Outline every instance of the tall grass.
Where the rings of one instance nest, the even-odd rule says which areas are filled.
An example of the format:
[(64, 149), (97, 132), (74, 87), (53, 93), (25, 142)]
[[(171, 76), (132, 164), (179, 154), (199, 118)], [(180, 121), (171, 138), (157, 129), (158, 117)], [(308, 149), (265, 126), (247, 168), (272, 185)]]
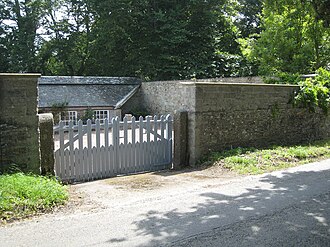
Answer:
[(258, 174), (275, 170), (281, 169), (298, 165), (323, 159), (330, 158), (330, 139), (325, 141), (319, 141), (303, 145), (287, 146), (275, 146), (268, 148), (261, 149), (253, 148), (237, 148), (221, 152), (215, 152), (210, 155), (208, 160), (214, 163), (214, 165), (218, 165), (237, 172), (241, 174)]
[(54, 178), (32, 175), (28, 175), (21, 173), (17, 173), (11, 174), (0, 175), (0, 221), (6, 221), (11, 219), (24, 217), (38, 212), (47, 210), (55, 206), (55, 205), (64, 204), (68, 198), (68, 192), (66, 187), (62, 185)]

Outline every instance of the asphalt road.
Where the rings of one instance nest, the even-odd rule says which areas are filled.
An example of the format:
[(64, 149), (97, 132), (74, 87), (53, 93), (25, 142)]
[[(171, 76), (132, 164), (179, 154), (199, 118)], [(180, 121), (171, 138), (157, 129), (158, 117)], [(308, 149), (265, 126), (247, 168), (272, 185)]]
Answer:
[(212, 180), (190, 185), (172, 186), (151, 191), (137, 192), (128, 192), (120, 196), (108, 196), (103, 198), (104, 203), (90, 210), (76, 211), (72, 213), (58, 213), (42, 217), (29, 221), (0, 228), (0, 246), (330, 246), (330, 160), (311, 164), (279, 172), (275, 172), (259, 176), (250, 176), (226, 181)]

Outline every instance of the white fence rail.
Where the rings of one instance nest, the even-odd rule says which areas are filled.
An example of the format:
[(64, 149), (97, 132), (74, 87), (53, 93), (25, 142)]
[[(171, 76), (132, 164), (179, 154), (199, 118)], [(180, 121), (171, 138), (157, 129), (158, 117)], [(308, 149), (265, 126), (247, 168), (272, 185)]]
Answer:
[(137, 121), (134, 117), (129, 121), (126, 117), (120, 122), (118, 117), (112, 119), (110, 123), (106, 120), (102, 125), (98, 119), (93, 125), (89, 119), (85, 126), (80, 119), (77, 126), (70, 122), (68, 126), (61, 122), (58, 126), (54, 127), (55, 147), (55, 172), (62, 180), (71, 182), (80, 181), (88, 181), (97, 179), (110, 177), (118, 175), (166, 169), (171, 167), (172, 161), (172, 119), (171, 115), (156, 117), (147, 116), (144, 120), (141, 116)]

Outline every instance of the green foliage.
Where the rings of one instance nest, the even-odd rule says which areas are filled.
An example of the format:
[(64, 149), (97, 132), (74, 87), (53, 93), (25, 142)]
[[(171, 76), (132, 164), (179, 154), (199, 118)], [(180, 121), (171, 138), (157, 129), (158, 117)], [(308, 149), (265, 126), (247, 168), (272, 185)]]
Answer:
[(298, 84), (301, 80), (301, 75), (297, 73), (294, 73), (280, 72), (273, 76), (264, 76), (263, 78), (263, 82), (269, 84)]
[(283, 0), (281, 1), (266, 1), (262, 13), (262, 25), (264, 30), (261, 32), (260, 37), (255, 43), (253, 47), (253, 57), (258, 60), (260, 65), (259, 70), (260, 74), (267, 75), (275, 75), (280, 72), (297, 73), (303, 74), (310, 73), (322, 66), (325, 67), (329, 64), (330, 46), (329, 38), (330, 34), (330, 30), (323, 27), (322, 22), (317, 19), (311, 3), (309, 2), (302, 3), (301, 1), (293, 0)]
[(131, 114), (133, 115), (131, 116), (133, 116), (137, 119), (141, 116), (145, 118), (146, 116), (150, 115), (147, 109), (143, 108), (136, 108), (132, 110), (128, 113)]
[(212, 72), (208, 75), (211, 77), (229, 77), (250, 76), (255, 75), (257, 71), (256, 72), (256, 67), (254, 63), (249, 61), (242, 55), (235, 55), (225, 52), (216, 52), (215, 57), (213, 64), (213, 67), (214, 65)]
[(39, 42), (38, 37), (37, 30), (45, 13), (43, 6), (43, 0), (18, 1), (10, 0), (2, 0), (0, 6), (0, 48), (1, 52), (0, 59), (0, 72), (36, 72), (36, 64), (37, 62), (36, 57), (37, 47)]
[(52, 12), (49, 12), (49, 17), (43, 26), (52, 37), (51, 39), (44, 40), (38, 54), (39, 64), (39, 70), (41, 70), (43, 74), (50, 75), (86, 75), (86, 66), (92, 51), (91, 46), (93, 42), (93, 35), (91, 31), (94, 21), (94, 17), (95, 13), (91, 7), (91, 1), (87, 0), (76, 1), (54, 0), (56, 5), (50, 4), (50, 11), (61, 11), (65, 10), (65, 14), (62, 19), (53, 18)]
[(82, 120), (84, 124), (86, 124), (88, 119), (94, 119), (94, 110), (90, 109), (92, 108), (87, 108), (87, 110), (85, 110), (84, 114), (81, 118), (81, 120)]
[(314, 78), (309, 78), (299, 83), (300, 89), (296, 94), (294, 100), (294, 104), (298, 106), (306, 107), (312, 112), (316, 111), (317, 107), (321, 108), (324, 113), (328, 114), (329, 109), (330, 105), (330, 71), (320, 68), (317, 72), (317, 76), (313, 79)]
[(276, 76), (283, 72), (291, 74), (295, 73), (304, 74), (311, 73), (320, 67), (328, 68), (330, 59), (330, 35), (329, 22), (329, 0), (281, 0), (277, 1), (245, 0), (198, 1), (194, 0), (181, 1), (167, 0), (139, 0), (135, 1), (121, 0), (83, 0), (79, 1), (59, 0), (33, 0), (25, 1), (3, 0), (0, 4), (0, 72), (40, 72), (44, 75), (82, 75), (137, 76), (146, 80), (164, 80), (257, 75)]
[[(5, 20), (14, 20), (14, 24), (10, 25), (0, 21), (0, 38), (2, 46), (0, 44), (0, 69), (5, 72), (13, 71), (39, 71), (45, 75), (97, 75), (120, 76), (137, 76), (147, 80), (185, 79), (230, 76), (248, 75), (252, 74), (251, 65), (241, 53), (237, 40), (240, 26), (246, 31), (255, 24), (253, 3), (245, 2), (251, 11), (245, 12), (245, 8), (237, 4), (237, 0), (205, 1), (190, 0), (186, 1), (150, 0), (141, 1), (113, 0), (85, 0), (79, 1), (57, 0), (44, 0), (22, 1), (6, 0), (0, 4), (0, 15)], [(250, 17), (241, 19), (239, 25), (234, 25), (233, 21), (238, 9)], [(16, 14), (18, 8), (22, 18)], [(244, 25), (245, 20), (250, 24)]]
[(276, 146), (269, 148), (262, 149), (248, 148), (237, 148), (221, 152), (212, 153), (209, 158), (212, 163), (237, 172), (243, 174), (258, 174), (275, 170), (281, 169), (306, 163), (321, 159), (330, 158), (330, 140), (326, 141), (319, 141), (303, 145), (291, 146)]
[(61, 117), (65, 116), (65, 115), (67, 111), (68, 103), (65, 99), (65, 101), (52, 104), (51, 111), (53, 115), (54, 119), (54, 123), (57, 124), (58, 124), (61, 119)]
[(5, 174), (10, 174), (22, 172), (22, 171), (18, 165), (13, 163), (12, 164), (2, 165), (0, 167), (0, 175)]
[(259, 34), (261, 32), (261, 28), (260, 24), (261, 20), (262, 5), (262, 1), (260, 0), (242, 0), (238, 1), (238, 14), (235, 20), (235, 24), (239, 29), (240, 33), (243, 38), (247, 38), (251, 35)]
[(16, 173), (14, 174), (0, 175), (0, 222), (23, 217), (42, 211), (49, 209), (57, 205), (64, 204), (68, 197), (67, 188), (63, 186), (53, 178), (32, 175), (28, 175), (21, 173)]
[[(214, 53), (218, 46), (225, 44), (232, 44), (234, 40), (224, 41), (228, 36), (219, 37), (218, 33), (230, 21), (218, 13), (223, 3), (216, 1), (164, 1), (138, 1), (128, 2), (124, 0), (118, 1), (98, 1), (93, 5), (98, 15), (95, 20), (95, 25), (92, 31), (96, 37), (91, 58), (100, 63), (93, 63), (88, 66), (90, 70), (103, 75), (135, 75), (147, 80), (181, 79), (200, 78), (208, 77), (213, 71), (212, 63), (215, 58)], [(220, 42), (216, 41), (217, 36)], [(228, 34), (225, 30), (223, 34)]]
[[(325, 27), (329, 27), (330, 25), (330, 0), (307, 0), (307, 1), (311, 2), (316, 13), (316, 15), (317, 19), (322, 20), (323, 20), (323, 24)], [(302, 0), (302, 2), (305, 2), (306, 0)]]

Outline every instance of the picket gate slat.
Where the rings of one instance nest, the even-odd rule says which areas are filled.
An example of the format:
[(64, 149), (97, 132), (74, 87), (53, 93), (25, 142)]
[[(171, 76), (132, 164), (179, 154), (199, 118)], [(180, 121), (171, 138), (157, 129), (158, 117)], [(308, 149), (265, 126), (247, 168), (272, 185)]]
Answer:
[(60, 157), (59, 150), (57, 150), (54, 152), (55, 166), (55, 174), (61, 174), (61, 165), (56, 163), (56, 162), (60, 162)]
[(134, 149), (136, 150), (135, 163), (135, 172), (139, 172), (140, 170), (141, 165), (140, 161), (141, 163), (141, 157), (140, 159), (141, 154), (141, 150), (140, 148), (141, 144), (138, 142), (134, 144)]
[(100, 166), (100, 121), (98, 118), (95, 122), (96, 126), (96, 134), (95, 132), (96, 140), (95, 157), (94, 168), (95, 166), (95, 177), (100, 178), (102, 177)]
[(110, 177), (114, 176), (114, 172), (113, 165), (114, 164), (113, 159), (114, 158), (113, 155), (114, 157), (113, 145), (107, 147), (109, 160), (108, 168), (109, 170), (109, 177)]
[(166, 124), (165, 139), (169, 142), (167, 146), (166, 159), (166, 161), (170, 161), (172, 157), (172, 144), (171, 146), (172, 140), (172, 117), (169, 115), (167, 115), (166, 118)]
[(87, 128), (86, 126), (87, 132), (87, 175), (87, 181), (91, 181), (92, 179), (93, 169), (93, 165), (92, 160), (93, 162), (92, 151), (92, 130), (91, 123), (92, 123), (90, 119), (88, 120), (87, 121)]
[(101, 146), (100, 149), (100, 160), (101, 166), (100, 166), (102, 173), (101, 171), (101, 176), (102, 178), (106, 178), (105, 162), (106, 158), (106, 150), (104, 146)]
[[(60, 127), (59, 134), (59, 142), (60, 146), (59, 151), (60, 160), (59, 158), (58, 162), (60, 165), (60, 169), (62, 176), (65, 176), (65, 169), (64, 148), (64, 123), (62, 122), (60, 122), (59, 127)], [(55, 163), (56, 165), (56, 160)]]
[(71, 164), (70, 161), (70, 152), (67, 148), (64, 152), (64, 154), (65, 164), (69, 164), (67, 165), (66, 166), (65, 171), (65, 175), (69, 180), (72, 179), (70, 175)]
[(88, 154), (86, 146), (84, 149), (83, 147), (83, 168), (82, 181), (88, 181), (88, 169), (87, 171), (88, 163), (88, 158), (87, 154)]
[(105, 173), (105, 177), (109, 177), (110, 175), (110, 169), (109, 165), (110, 161), (109, 156), (107, 150), (108, 152), (109, 142), (109, 123), (108, 119), (105, 120), (104, 133), (104, 138), (105, 154), (104, 167)]
[(158, 120), (157, 115), (154, 116), (153, 125), (153, 141), (152, 148), (153, 146), (152, 152), (152, 156), (151, 163), (153, 164), (157, 164), (157, 136), (158, 124)]

